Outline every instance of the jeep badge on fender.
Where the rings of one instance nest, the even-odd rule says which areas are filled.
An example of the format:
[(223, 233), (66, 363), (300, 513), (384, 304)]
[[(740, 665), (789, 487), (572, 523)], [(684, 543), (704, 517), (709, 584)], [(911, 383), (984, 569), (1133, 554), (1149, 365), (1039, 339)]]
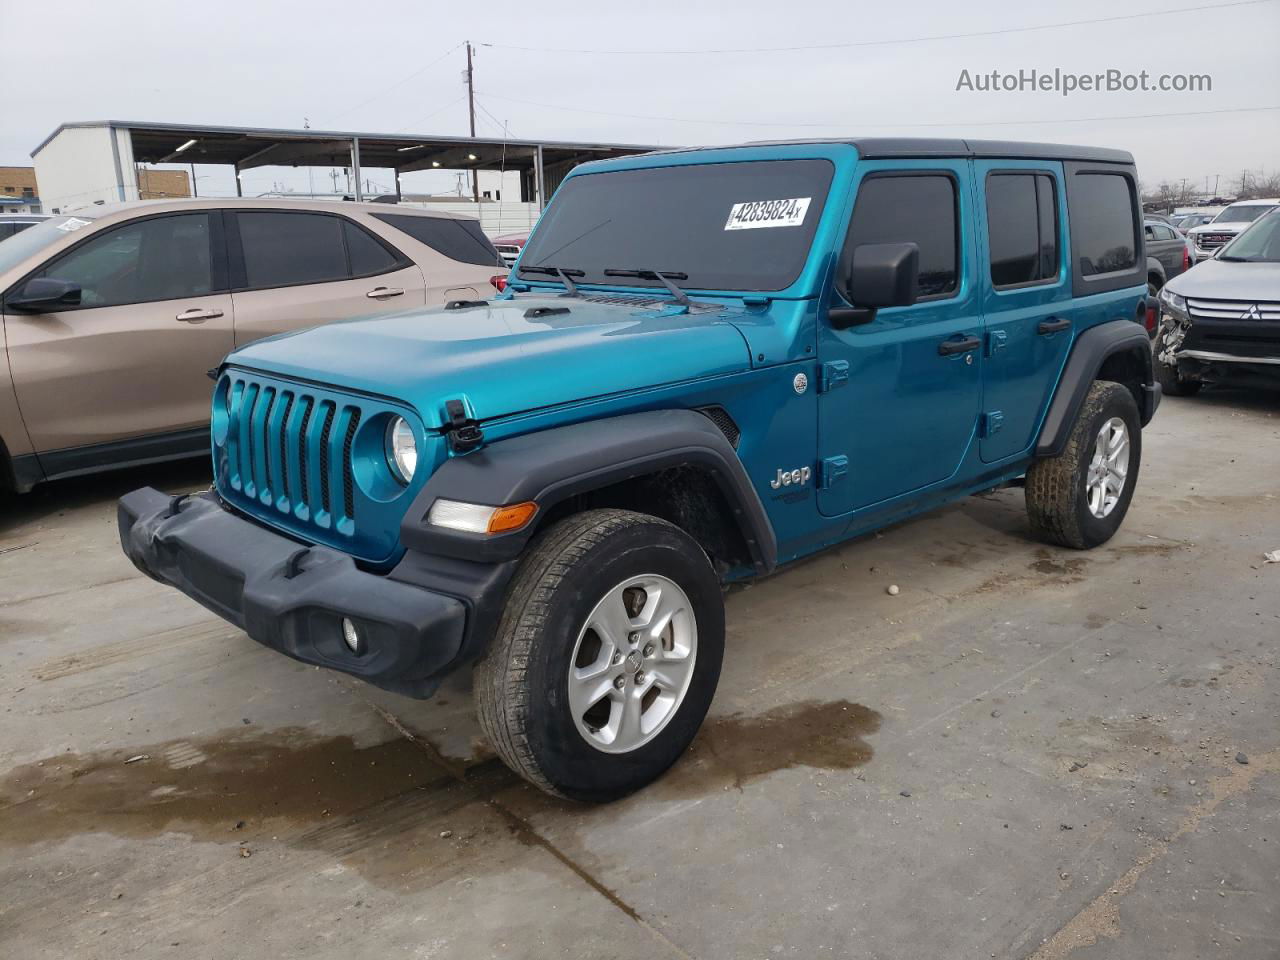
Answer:
[(811, 469), (807, 466), (788, 471), (777, 470), (776, 478), (769, 484), (775, 489), (790, 485), (807, 483), (811, 475)]
[(913, 515), (1001, 485), (1023, 485), (1031, 532), (1052, 543), (1081, 550), (1104, 543), (1119, 529), (1138, 484), (1143, 431), (1161, 398), (1145, 328), (1147, 284), (1136, 171), (1130, 154), (1111, 149), (957, 139), (853, 139), (670, 151), (581, 164), (565, 176), (497, 297), (322, 326), (241, 346), (217, 368), (211, 407), (214, 489), (174, 499), (150, 487), (125, 495), (118, 508), (122, 547), (139, 569), (203, 602), (269, 648), (415, 698), (429, 698), (451, 672), (472, 668), (476, 709), (489, 744), (520, 777), (556, 796), (600, 803), (622, 797), (659, 777), (691, 744), (714, 698), (725, 653), (724, 588)]

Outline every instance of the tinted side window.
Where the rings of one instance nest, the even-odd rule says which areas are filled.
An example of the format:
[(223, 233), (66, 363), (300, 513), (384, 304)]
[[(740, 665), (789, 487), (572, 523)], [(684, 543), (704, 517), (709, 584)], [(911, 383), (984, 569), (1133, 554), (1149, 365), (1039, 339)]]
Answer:
[(350, 264), (350, 274), (354, 277), (370, 276), (391, 271), (400, 266), (402, 259), (391, 251), (378, 240), (356, 224), (343, 220), (343, 228)]
[(237, 215), (244, 256), (245, 276), (248, 288), (262, 288), (347, 279), (349, 275), (342, 231), (343, 220), (337, 217), (310, 213), (240, 211)]
[(17, 232), (13, 223), (0, 223), (0, 240), (8, 238)]
[(1161, 225), (1154, 225), (1155, 240), (1174, 240), (1176, 237), (1172, 229), (1169, 227)]
[(986, 196), (992, 285), (999, 288), (1052, 279), (1058, 273), (1057, 240), (1058, 233), (1056, 203), (1052, 178), (1044, 175), (1025, 173), (1021, 174), (991, 174), (986, 181)]
[(1075, 176), (1071, 188), (1071, 224), (1080, 275), (1087, 276), (1130, 270), (1135, 267), (1138, 246), (1133, 213), (1134, 205), (1128, 178), (1117, 174), (1082, 173)]
[(209, 220), (207, 214), (184, 214), (131, 222), (107, 231), (89, 240), (47, 267), (40, 276), (70, 281), (81, 286), (81, 308), (102, 307), (206, 295), (212, 291)]
[(503, 266), (501, 258), (476, 221), (389, 214), (373, 214), (377, 218), (445, 256), (461, 262), (488, 266)]
[(845, 249), (848, 256), (856, 246), (873, 243), (916, 242), (920, 250), (918, 292), (919, 298), (944, 295), (955, 291), (958, 283), (957, 202), (955, 183), (950, 177), (941, 174), (913, 176), (872, 176), (863, 180), (859, 189)]

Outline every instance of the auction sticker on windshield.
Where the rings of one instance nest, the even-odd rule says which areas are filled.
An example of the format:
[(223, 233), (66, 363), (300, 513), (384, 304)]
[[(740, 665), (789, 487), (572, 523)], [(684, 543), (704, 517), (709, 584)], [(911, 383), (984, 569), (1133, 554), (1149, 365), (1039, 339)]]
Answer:
[(812, 197), (760, 201), (742, 202), (733, 204), (724, 228), (726, 230), (751, 229), (755, 228), (800, 226), (803, 222)]

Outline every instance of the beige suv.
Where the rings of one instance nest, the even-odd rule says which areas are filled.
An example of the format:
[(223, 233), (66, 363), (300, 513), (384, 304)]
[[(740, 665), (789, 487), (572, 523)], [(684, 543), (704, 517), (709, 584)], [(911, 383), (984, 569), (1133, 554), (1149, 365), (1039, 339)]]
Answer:
[(273, 200), (156, 200), (94, 208), (50, 219), (0, 243), (0, 349), (0, 440), (0, 485), (22, 492), (41, 480), (200, 454), (207, 450), (210, 385), (206, 373), (234, 349), (256, 339), (330, 321), (484, 296), (505, 265), (473, 219), (385, 204)]

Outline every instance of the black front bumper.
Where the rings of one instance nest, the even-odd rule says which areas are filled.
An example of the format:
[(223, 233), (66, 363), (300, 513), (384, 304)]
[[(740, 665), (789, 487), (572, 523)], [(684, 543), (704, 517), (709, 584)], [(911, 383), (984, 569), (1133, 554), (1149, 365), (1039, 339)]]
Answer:
[[(327, 548), (302, 544), (227, 511), (212, 493), (174, 498), (148, 487), (123, 496), (118, 505), (119, 534), (124, 552), (146, 575), (176, 588), (246, 631), (254, 640), (298, 660), (347, 672), (384, 688), (414, 697), (428, 697), (439, 685), (439, 677), (458, 661), (467, 634), (468, 602), (415, 584), (360, 570), (350, 556)], [(356, 653), (344, 641), (342, 622), (345, 617), (357, 627), (361, 643)]]

